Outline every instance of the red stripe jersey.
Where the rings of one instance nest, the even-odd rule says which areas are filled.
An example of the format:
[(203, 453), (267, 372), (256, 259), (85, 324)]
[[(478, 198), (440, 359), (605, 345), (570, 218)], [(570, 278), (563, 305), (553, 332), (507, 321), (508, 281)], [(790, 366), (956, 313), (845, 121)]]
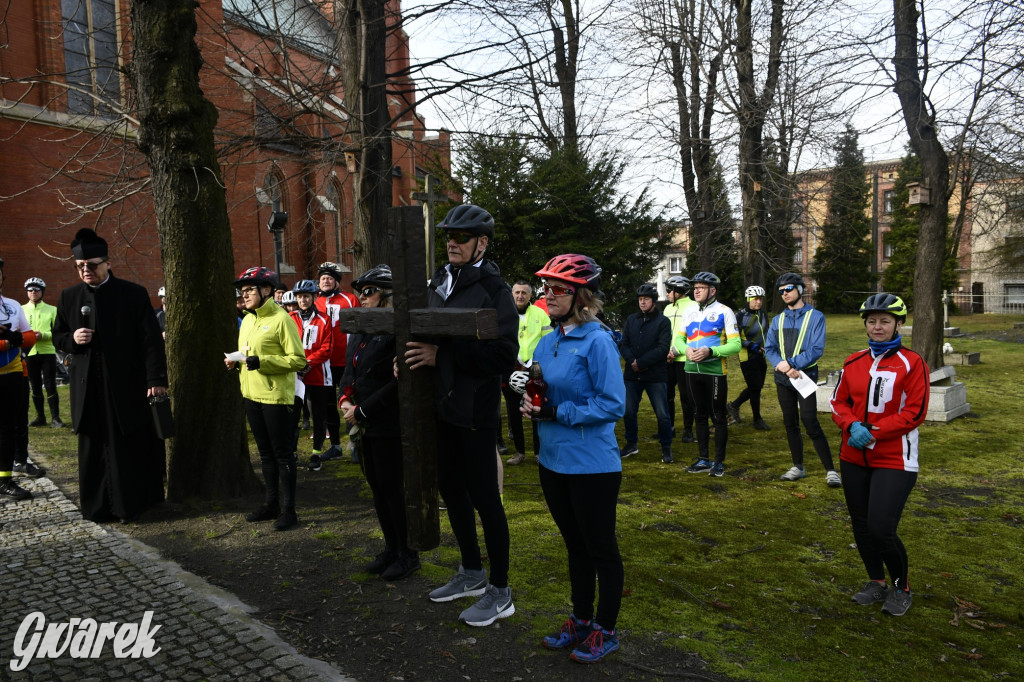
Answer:
[(360, 307), (359, 299), (351, 293), (337, 291), (328, 296), (318, 296), (315, 300), (315, 305), (318, 311), (327, 317), (331, 324), (333, 336), (332, 340), (331, 365), (336, 372), (341, 372), (345, 367), (348, 334), (341, 329), (338, 324), (338, 314), (341, 309)]
[(308, 320), (302, 320), (300, 313), (296, 311), (290, 313), (298, 328), (309, 369), (302, 379), (303, 383), (308, 386), (332, 386), (332, 365), (330, 360), (332, 351), (333, 334), (330, 321), (322, 314), (315, 310)]
[[(842, 431), (841, 459), (861, 466), (918, 472), (918, 427), (926, 418), (930, 388), (929, 369), (921, 356), (911, 350), (901, 347), (874, 357), (868, 349), (848, 356), (830, 401), (833, 419)], [(870, 428), (876, 440), (861, 450), (848, 445), (850, 425), (858, 421)]]

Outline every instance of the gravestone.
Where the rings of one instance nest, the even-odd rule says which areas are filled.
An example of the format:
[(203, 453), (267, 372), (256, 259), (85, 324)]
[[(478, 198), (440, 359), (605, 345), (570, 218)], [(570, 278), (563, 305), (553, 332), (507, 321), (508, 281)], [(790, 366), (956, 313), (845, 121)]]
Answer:
[[(390, 208), (387, 214), (387, 229), (392, 245), (391, 266), (393, 278), (392, 308), (353, 308), (339, 311), (339, 327), (347, 333), (394, 334), (397, 354), (401, 357), (408, 341), (447, 336), (467, 336), (484, 339), (498, 338), (497, 312), (493, 309), (435, 309), (426, 307), (428, 274), (425, 270), (425, 242), (422, 212), (417, 206)], [(437, 502), (436, 423), (434, 390), (435, 370), (425, 367), (412, 372), (403, 361), (398, 361), (398, 395), (409, 547), (419, 551), (436, 548), (440, 541), (439, 511)]]

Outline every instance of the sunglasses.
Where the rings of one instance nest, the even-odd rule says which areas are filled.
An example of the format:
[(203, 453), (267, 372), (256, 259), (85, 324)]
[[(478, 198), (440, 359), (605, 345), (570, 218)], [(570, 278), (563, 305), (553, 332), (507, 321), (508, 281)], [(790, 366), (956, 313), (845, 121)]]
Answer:
[(26, 289), (27, 292), (34, 292), (38, 293), (42, 291), (40, 288), (35, 287), (31, 287)]
[(87, 261), (79, 263), (76, 263), (74, 267), (79, 271), (83, 271), (87, 269), (91, 272), (95, 272), (99, 266), (106, 262), (109, 259), (104, 259), (98, 262), (93, 262)]
[(550, 285), (544, 282), (543, 286), (545, 293), (557, 297), (574, 295), (576, 293), (576, 289), (572, 287), (559, 285)]
[(468, 243), (476, 235), (464, 232), (447, 232), (447, 240), (452, 241), (460, 245)]
[(382, 291), (382, 289), (378, 287), (364, 287), (359, 293), (359, 297), (368, 297), (378, 293)]
[(782, 294), (788, 293), (794, 291), (797, 287), (794, 285), (787, 285), (778, 289), (779, 293)]

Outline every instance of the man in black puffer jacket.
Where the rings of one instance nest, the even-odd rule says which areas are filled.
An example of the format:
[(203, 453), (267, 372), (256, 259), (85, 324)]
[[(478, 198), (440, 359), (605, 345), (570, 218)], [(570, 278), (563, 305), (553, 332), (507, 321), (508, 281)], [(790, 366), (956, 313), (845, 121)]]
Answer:
[(658, 423), (658, 434), (664, 463), (673, 463), (671, 449), (672, 429), (667, 397), (668, 367), (665, 360), (667, 356), (672, 336), (671, 323), (656, 306), (657, 290), (652, 284), (643, 284), (637, 291), (639, 311), (627, 317), (619, 347), (625, 362), (624, 379), (626, 387), (626, 406), (624, 425), (626, 443), (620, 451), (622, 459), (638, 453), (638, 429), (637, 416), (642, 395), (646, 391), (656, 415)]
[[(429, 285), (428, 305), (440, 308), (495, 308), (497, 312), (499, 333), (497, 339), (445, 338), (436, 344), (410, 341), (404, 358), (412, 370), (431, 365), (437, 368), (438, 485), (461, 553), (461, 566), (451, 581), (430, 593), (431, 601), (444, 602), (467, 596), (482, 596), (477, 603), (463, 611), (459, 619), (469, 625), (485, 626), (515, 613), (508, 584), (509, 550), (509, 530), (497, 483), (496, 435), (498, 430), (502, 378), (514, 369), (517, 351), (518, 315), (512, 296), (495, 263), (482, 259), (488, 243), (494, 232), (494, 220), (487, 211), (472, 205), (460, 205), (451, 210), (439, 226), (446, 231), (449, 264), (436, 271)], [(480, 515), (491, 568), (490, 582), (484, 569), (476, 531), (476, 512)]]

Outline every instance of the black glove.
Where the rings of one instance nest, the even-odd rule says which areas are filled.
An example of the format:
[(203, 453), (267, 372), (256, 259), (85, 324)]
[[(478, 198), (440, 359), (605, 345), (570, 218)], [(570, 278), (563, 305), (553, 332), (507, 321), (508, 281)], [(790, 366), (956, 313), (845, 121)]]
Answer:
[(540, 421), (548, 421), (556, 419), (557, 407), (549, 404), (541, 405), (540, 411), (533, 415), (532, 419)]
[(302, 369), (297, 372), (298, 376), (301, 377), (305, 377), (309, 372), (311, 368), (311, 366), (307, 363)]
[(21, 346), (23, 341), (23, 334), (19, 331), (13, 331), (5, 327), (0, 327), (0, 339), (8, 342), (9, 347), (13, 348), (17, 348)]
[(760, 353), (761, 351), (761, 345), (755, 342), (751, 342), (749, 346), (748, 350), (753, 352), (756, 353)]
[(260, 365), (260, 361), (258, 356), (247, 356), (245, 361), (247, 369), (251, 371), (259, 370)]

